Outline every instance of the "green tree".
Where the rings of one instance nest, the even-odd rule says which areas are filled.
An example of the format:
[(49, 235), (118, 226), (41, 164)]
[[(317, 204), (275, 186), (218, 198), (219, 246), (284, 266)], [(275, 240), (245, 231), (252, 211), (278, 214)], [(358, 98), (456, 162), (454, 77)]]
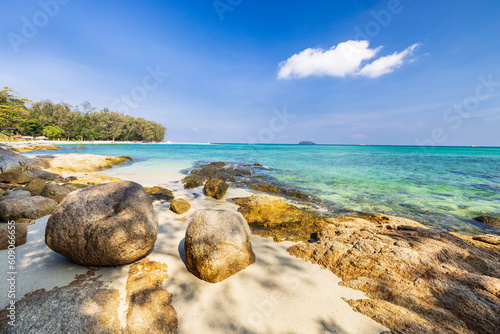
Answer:
[(44, 127), (40, 121), (36, 119), (28, 119), (21, 123), (21, 126), (25, 135), (38, 136), (42, 135)]
[(21, 123), (28, 119), (29, 112), (25, 104), (30, 100), (16, 96), (14, 92), (11, 88), (6, 86), (0, 93), (0, 127), (10, 127), (15, 128), (21, 131), (22, 130)]
[(43, 135), (50, 139), (57, 139), (61, 138), (64, 134), (64, 130), (57, 126), (46, 126), (43, 130)]

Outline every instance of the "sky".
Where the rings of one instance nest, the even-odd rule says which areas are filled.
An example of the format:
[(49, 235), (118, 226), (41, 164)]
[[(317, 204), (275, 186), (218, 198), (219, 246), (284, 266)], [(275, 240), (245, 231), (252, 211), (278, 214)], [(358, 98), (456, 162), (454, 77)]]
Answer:
[(42, 0), (38, 1), (2, 1), (0, 15), (0, 84), (12, 87), (18, 94), (34, 101), (48, 99), (54, 102), (64, 101), (76, 107), (86, 100), (99, 110), (106, 107), (123, 113), (156, 121), (167, 127), (166, 141), (183, 142), (297, 143), (304, 140), (327, 144), (406, 145), (459, 145), (500, 146), (500, 1), (419, 0), (287, 1), (235, 0), (195, 1), (114, 1)]

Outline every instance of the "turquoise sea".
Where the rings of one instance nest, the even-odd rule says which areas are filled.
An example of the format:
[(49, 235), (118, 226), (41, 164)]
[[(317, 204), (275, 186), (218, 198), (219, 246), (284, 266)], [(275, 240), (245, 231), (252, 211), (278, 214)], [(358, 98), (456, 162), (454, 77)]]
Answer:
[[(118, 174), (136, 173), (157, 175), (159, 183), (164, 182), (167, 174), (189, 168), (198, 162), (221, 161), (245, 164), (257, 162), (270, 168), (259, 170), (266, 177), (274, 178), (332, 203), (331, 208), (342, 208), (367, 212), (378, 212), (410, 218), (434, 228), (471, 234), (500, 233), (500, 229), (475, 222), (472, 218), (481, 215), (500, 216), (500, 148), (444, 147), (423, 149), (419, 147), (381, 146), (292, 145), (262, 145), (228, 144), (195, 145), (175, 144), (86, 144), (86, 150), (72, 150), (70, 145), (55, 153), (86, 153), (117, 156), (126, 155), (135, 159), (135, 163), (117, 168), (112, 172)], [(27, 155), (48, 154), (44, 152), (35, 152)]]

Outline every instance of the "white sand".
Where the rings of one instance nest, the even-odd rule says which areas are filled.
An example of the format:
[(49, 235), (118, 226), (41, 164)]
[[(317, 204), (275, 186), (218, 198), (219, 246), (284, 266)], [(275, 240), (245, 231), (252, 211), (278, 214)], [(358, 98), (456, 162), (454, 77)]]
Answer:
[[(340, 279), (329, 271), (291, 256), (285, 251), (292, 243), (274, 243), (272, 239), (253, 236), (251, 240), (257, 261), (244, 270), (220, 283), (213, 284), (200, 280), (188, 272), (183, 261), (183, 239), (190, 217), (199, 209), (237, 209), (231, 203), (204, 198), (200, 188), (186, 192), (180, 183), (167, 183), (167, 187), (174, 190), (176, 197), (188, 200), (193, 207), (185, 215), (177, 215), (169, 210), (169, 204), (154, 204), (160, 223), (158, 237), (155, 247), (149, 258), (167, 264), (170, 277), (162, 284), (173, 296), (173, 305), (178, 313), (180, 333), (378, 333), (387, 329), (364, 315), (355, 312), (340, 297), (359, 299), (365, 298), (362, 292), (339, 286)], [(42, 288), (47, 290), (68, 284), (74, 280), (75, 275), (87, 272), (87, 267), (77, 265), (49, 249), (44, 242), (44, 231), (48, 217), (43, 217), (29, 228), (28, 242), (16, 249), (17, 271), (16, 301), (20, 299), (27, 293)], [(129, 269), (128, 265), (122, 267), (100, 268), (96, 273), (121, 292), (122, 302), (119, 312), (123, 325), (125, 320), (125, 284)], [(7, 285), (2, 277), (0, 288), (0, 309), (7, 305)], [(7, 271), (7, 251), (0, 251), (0, 270), (6, 278)], [(249, 196), (245, 190), (230, 189), (228, 197)], [(186, 222), (178, 222), (179, 217), (188, 217)], [(193, 193), (202, 195), (195, 199)]]

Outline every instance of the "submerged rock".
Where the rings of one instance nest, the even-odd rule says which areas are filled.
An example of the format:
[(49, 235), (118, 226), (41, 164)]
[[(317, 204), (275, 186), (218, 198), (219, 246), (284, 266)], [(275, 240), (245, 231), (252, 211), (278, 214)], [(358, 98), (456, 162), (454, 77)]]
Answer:
[(204, 192), (206, 196), (208, 196), (212, 197), (216, 199), (222, 199), (227, 191), (229, 187), (229, 185), (224, 181), (220, 179), (211, 179), (207, 180), (204, 186)]
[(6, 222), (22, 218), (33, 219), (37, 219), (47, 215), (53, 212), (57, 205), (57, 202), (51, 199), (40, 196), (28, 196), (24, 197), (7, 199), (0, 202), (0, 219)]
[(478, 216), (480, 217), (475, 217), (474, 220), (475, 220), (482, 223), (494, 226), (500, 226), (500, 218), (498, 218), (490, 216)]
[(318, 264), (330, 270), (342, 279), (341, 285), (365, 292), (372, 299), (352, 300), (347, 301), (355, 310), (369, 316), (398, 333), (497, 333), (500, 323), (500, 252), (475, 246), (448, 233), (435, 231), (414, 226), (385, 224), (377, 225), (364, 219), (356, 218), (329, 219), (330, 223), (317, 232), (318, 241), (313, 243), (300, 243), (289, 248), (290, 254)]
[(186, 255), (186, 263), (187, 269), (197, 277), (203, 280), (213, 283), (219, 282), (235, 274), (249, 265), (255, 262), (255, 258), (250, 241), (251, 233), (247, 223), (241, 214), (233, 211), (226, 211), (206, 210), (198, 212), (195, 218), (187, 227), (184, 246)]
[(158, 219), (153, 207), (151, 199), (142, 186), (136, 183), (127, 181), (114, 182), (102, 184), (72, 192), (63, 200), (50, 217), (46, 226), (45, 239), (47, 245), (53, 250), (67, 257), (76, 263), (83, 265), (102, 266), (120, 265), (130, 263), (147, 254), (153, 246), (157, 237)]
[(178, 214), (182, 214), (186, 212), (191, 208), (190, 204), (186, 201), (182, 199), (174, 199), (173, 201), (172, 199), (170, 206), (172, 211)]

